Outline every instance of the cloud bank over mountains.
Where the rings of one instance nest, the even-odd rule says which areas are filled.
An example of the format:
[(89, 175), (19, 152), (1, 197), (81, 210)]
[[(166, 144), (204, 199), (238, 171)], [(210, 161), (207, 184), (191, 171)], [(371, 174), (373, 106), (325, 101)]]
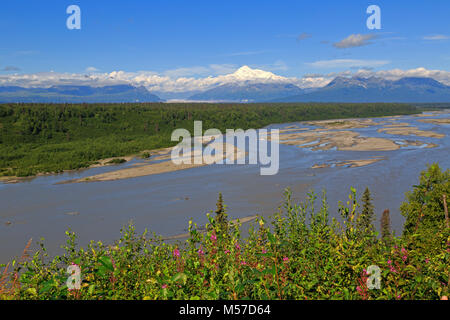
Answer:
[[(116, 71), (108, 73), (97, 72), (91, 66), (91, 73), (82, 74), (76, 73), (66, 73), (48, 72), (29, 74), (17, 74), (0, 75), (0, 86), (43, 87), (50, 87), (56, 85), (87, 85), (96, 87), (120, 84), (127, 84), (135, 86), (143, 86), (152, 92), (196, 92), (203, 91), (227, 84), (241, 85), (252, 83), (262, 83), (293, 84), (303, 89), (323, 87), (339, 76), (356, 76), (366, 78), (374, 76), (389, 80), (397, 80), (404, 77), (423, 77), (432, 78), (446, 85), (450, 85), (450, 72), (442, 70), (429, 70), (422, 67), (406, 70), (397, 69), (374, 71), (363, 67), (364, 63), (358, 60), (352, 61), (345, 61), (346, 66), (354, 66), (360, 69), (322, 74), (306, 74), (300, 78), (279, 76), (271, 72), (258, 69), (253, 69), (247, 66), (243, 66), (236, 70), (233, 66), (224, 66), (214, 65), (207, 67), (203, 70), (188, 70), (189, 68), (171, 70), (166, 72), (160, 73), (149, 71), (134, 72)], [(187, 76), (195, 73), (216, 73), (219, 75), (199, 77)], [(324, 64), (329, 65), (340, 61), (317, 61), (316, 64)], [(380, 60), (379, 65), (383, 64)]]

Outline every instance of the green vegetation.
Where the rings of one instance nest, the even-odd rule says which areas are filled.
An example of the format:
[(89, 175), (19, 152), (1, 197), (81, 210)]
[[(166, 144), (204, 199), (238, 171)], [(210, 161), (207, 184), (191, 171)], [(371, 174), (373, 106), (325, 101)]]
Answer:
[(445, 212), (444, 203), (444, 196), (448, 197), (450, 193), (450, 170), (442, 171), (438, 165), (436, 164), (430, 166), (428, 170), (421, 173), (420, 178), (419, 185), (415, 185), (413, 191), (406, 194), (407, 201), (403, 203), (400, 209), (402, 214), (406, 219), (403, 231), (405, 235), (415, 235), (419, 234), (421, 242), (430, 241), (434, 241), (434, 230), (445, 224), (445, 216), (441, 213)]
[(373, 207), (370, 191), (368, 187), (366, 187), (361, 200), (363, 205), (362, 210), (359, 217), (359, 223), (358, 227), (366, 233), (370, 233), (369, 234), (374, 232), (374, 227), (373, 222), (375, 218), (374, 209), (374, 205)]
[(116, 158), (111, 160), (107, 162), (105, 163), (107, 164), (121, 164), (127, 162), (125, 159), (121, 158)]
[(172, 131), (177, 128), (185, 128), (193, 132), (193, 120), (203, 120), (203, 129), (216, 128), (222, 131), (228, 128), (259, 128), (274, 123), (281, 123), (310, 120), (357, 117), (370, 117), (417, 113), (417, 108), (403, 104), (181, 104), (172, 104), (154, 103), (152, 104), (114, 104), (78, 105), (6, 104), (0, 105), (0, 176), (27, 176), (39, 173), (58, 172), (86, 167), (101, 159), (130, 155), (153, 149), (176, 145), (170, 139)]
[(147, 159), (151, 157), (151, 154), (148, 152), (144, 152), (140, 154), (140, 157), (143, 159)]
[(381, 237), (385, 242), (389, 241), (392, 235), (391, 227), (390, 222), (390, 213), (389, 209), (387, 209), (383, 211), (380, 223), (381, 228)]
[[(64, 255), (49, 260), (43, 245), (31, 258), (14, 262), (0, 271), (0, 299), (238, 299), (439, 299), (450, 294), (450, 228), (446, 227), (443, 206), (443, 194), (449, 195), (449, 170), (442, 172), (437, 165), (432, 165), (421, 176), (421, 184), (407, 197), (402, 209), (407, 219), (404, 234), (400, 237), (391, 236), (388, 215), (383, 213), (383, 239), (379, 239), (372, 225), (366, 228), (364, 213), (370, 213), (370, 194), (365, 192), (363, 209), (358, 206), (356, 191), (352, 188), (349, 200), (339, 208), (341, 219), (329, 221), (329, 212), (325, 193), (322, 197), (322, 205), (318, 212), (314, 205), (318, 198), (312, 191), (302, 203), (293, 203), (289, 189), (285, 193), (284, 204), (269, 222), (259, 217), (246, 238), (241, 237), (239, 225), (228, 222), (222, 196), (218, 200), (216, 214), (208, 214), (209, 222), (204, 232), (193, 223), (189, 223), (190, 236), (184, 243), (168, 244), (146, 233), (138, 237), (132, 225), (124, 229), (122, 238), (110, 247), (101, 243), (91, 243), (87, 249), (77, 248), (75, 235), (69, 231)], [(80, 289), (68, 290), (66, 283), (68, 275), (66, 271), (70, 264), (77, 264), (81, 269), (82, 281)], [(368, 285), (373, 279), (369, 274), (372, 264), (381, 269), (381, 289), (370, 289)], [(420, 227), (414, 228), (417, 220)]]
[(428, 112), (431, 111), (441, 111), (442, 109), (446, 109), (450, 108), (450, 103), (420, 103), (416, 104), (413, 104), (422, 111)]

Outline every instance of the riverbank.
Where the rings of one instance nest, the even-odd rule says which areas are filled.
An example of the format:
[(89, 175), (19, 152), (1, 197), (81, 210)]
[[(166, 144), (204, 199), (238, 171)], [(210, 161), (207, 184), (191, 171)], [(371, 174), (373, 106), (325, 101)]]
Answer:
[(66, 172), (73, 170), (91, 168), (102, 164), (100, 159), (122, 158), (141, 153), (144, 150), (152, 150), (174, 146), (176, 142), (171, 141), (171, 134), (175, 128), (184, 128), (193, 133), (193, 120), (202, 120), (204, 128), (216, 128), (223, 132), (227, 129), (238, 129), (261, 128), (271, 124), (353, 117), (362, 118), (406, 114), (413, 114), (419, 112), (415, 107), (404, 104), (308, 104), (303, 103), (275, 104), (197, 104), (181, 103), (177, 104), (45, 105), (0, 105), (0, 123), (2, 127), (0, 131), (0, 175), (3, 181), (16, 182), (23, 181), (22, 177), (36, 176), (41, 174)]

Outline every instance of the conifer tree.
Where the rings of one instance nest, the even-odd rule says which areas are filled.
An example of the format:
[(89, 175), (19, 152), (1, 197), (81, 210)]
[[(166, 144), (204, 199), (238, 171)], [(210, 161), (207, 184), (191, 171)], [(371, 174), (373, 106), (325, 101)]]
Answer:
[(217, 208), (215, 212), (216, 214), (216, 221), (217, 223), (223, 231), (226, 231), (228, 223), (227, 220), (226, 212), (225, 207), (223, 203), (223, 198), (222, 193), (219, 193), (219, 197), (216, 206)]
[(390, 211), (387, 209), (383, 211), (381, 219), (381, 233), (382, 239), (386, 241), (390, 239), (391, 235), (390, 215)]
[(361, 200), (363, 205), (362, 210), (359, 216), (358, 223), (359, 230), (364, 234), (368, 234), (372, 233), (375, 229), (373, 225), (373, 221), (375, 220), (374, 215), (374, 207), (372, 203), (372, 200), (369, 188), (367, 187), (366, 187)]

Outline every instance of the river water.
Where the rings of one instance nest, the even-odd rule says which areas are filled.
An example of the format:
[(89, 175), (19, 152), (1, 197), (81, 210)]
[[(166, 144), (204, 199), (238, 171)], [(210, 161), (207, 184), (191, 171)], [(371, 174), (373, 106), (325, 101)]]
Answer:
[[(325, 187), (330, 207), (330, 217), (338, 217), (337, 204), (339, 200), (346, 201), (351, 187), (356, 187), (359, 197), (367, 185), (371, 191), (377, 217), (377, 227), (383, 209), (390, 209), (392, 227), (400, 234), (404, 220), (399, 211), (399, 207), (404, 198), (404, 193), (412, 189), (412, 185), (417, 184), (420, 171), (424, 170), (426, 165), (437, 161), (444, 170), (450, 167), (449, 153), (450, 149), (450, 125), (440, 125), (418, 122), (419, 119), (450, 118), (450, 111), (430, 117), (405, 116), (393, 118), (373, 118), (376, 122), (390, 120), (406, 122), (421, 129), (445, 134), (445, 138), (405, 137), (376, 132), (382, 125), (350, 130), (359, 133), (363, 136), (388, 138), (400, 142), (406, 139), (438, 144), (437, 148), (407, 147), (392, 151), (314, 151), (296, 146), (280, 145), (280, 168), (278, 174), (271, 176), (261, 176), (259, 165), (214, 165), (173, 172), (114, 181), (66, 184), (55, 184), (62, 181), (80, 178), (131, 166), (139, 160), (134, 160), (122, 165), (38, 177), (25, 182), (13, 184), (0, 184), (0, 263), (5, 263), (14, 257), (20, 255), (27, 241), (32, 237), (34, 242), (43, 237), (50, 254), (60, 253), (59, 247), (65, 240), (65, 231), (69, 228), (77, 233), (80, 245), (85, 245), (91, 240), (100, 240), (107, 243), (119, 238), (121, 227), (132, 221), (139, 233), (146, 228), (164, 236), (185, 233), (190, 217), (201, 226), (206, 222), (206, 213), (215, 208), (218, 192), (222, 192), (230, 217), (237, 218), (258, 214), (267, 217), (273, 215), (282, 203), (283, 189), (291, 187), (295, 201), (303, 201), (309, 189), (320, 193)], [(312, 169), (312, 165), (331, 161), (366, 159), (375, 156), (385, 156), (385, 160), (361, 167), (335, 167)], [(268, 128), (285, 128), (294, 124), (269, 125)], [(300, 123), (293, 123), (301, 127), (308, 127)]]

